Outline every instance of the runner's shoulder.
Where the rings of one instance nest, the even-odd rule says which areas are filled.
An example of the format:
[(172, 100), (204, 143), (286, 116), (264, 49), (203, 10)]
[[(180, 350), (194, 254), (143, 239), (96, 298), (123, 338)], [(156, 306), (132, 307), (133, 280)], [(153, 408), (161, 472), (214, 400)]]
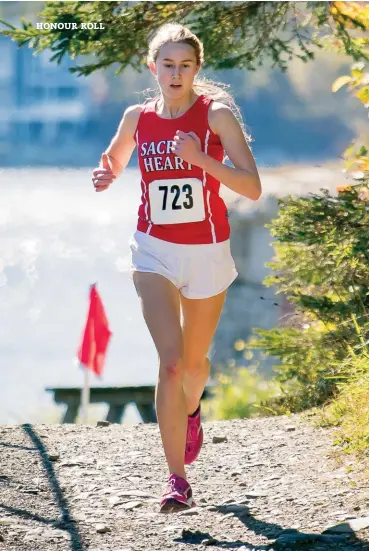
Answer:
[(125, 111), (123, 117), (129, 122), (138, 122), (138, 120), (143, 109), (144, 109), (144, 105), (142, 104), (136, 104), (134, 105), (128, 106)]
[(135, 134), (137, 127), (140, 115), (142, 111), (144, 106), (140, 104), (136, 104), (127, 107), (124, 112), (120, 125), (119, 133), (125, 135), (127, 134), (132, 136)]
[(231, 116), (232, 119), (233, 115), (232, 110), (226, 104), (216, 101), (212, 101), (209, 107), (208, 116), (208, 122), (211, 129), (215, 134), (219, 134), (219, 131), (223, 124), (227, 122)]

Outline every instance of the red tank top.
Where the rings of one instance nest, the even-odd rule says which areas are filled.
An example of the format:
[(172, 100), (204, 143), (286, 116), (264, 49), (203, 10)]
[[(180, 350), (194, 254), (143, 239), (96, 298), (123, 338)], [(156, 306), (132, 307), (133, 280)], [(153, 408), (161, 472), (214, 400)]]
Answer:
[(206, 244), (224, 241), (230, 237), (230, 231), (227, 209), (223, 199), (219, 197), (220, 182), (197, 166), (188, 163), (170, 151), (176, 130), (187, 132), (193, 131), (200, 138), (202, 151), (219, 161), (223, 161), (224, 151), (219, 137), (213, 133), (208, 124), (208, 111), (212, 100), (204, 95), (198, 97), (186, 113), (175, 119), (164, 119), (155, 113), (155, 99), (145, 104), (140, 115), (135, 136), (139, 165), (141, 173), (141, 203), (138, 210), (138, 230), (163, 240), (181, 244)]

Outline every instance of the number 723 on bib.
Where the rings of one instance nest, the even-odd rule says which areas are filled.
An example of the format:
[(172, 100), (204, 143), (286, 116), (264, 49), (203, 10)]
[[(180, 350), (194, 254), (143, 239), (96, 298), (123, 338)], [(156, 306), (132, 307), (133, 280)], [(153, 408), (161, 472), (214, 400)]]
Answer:
[(184, 178), (180, 179), (169, 179), (155, 180), (149, 184), (149, 197), (152, 224), (172, 224), (204, 221), (205, 217), (204, 191), (202, 181), (196, 178)]

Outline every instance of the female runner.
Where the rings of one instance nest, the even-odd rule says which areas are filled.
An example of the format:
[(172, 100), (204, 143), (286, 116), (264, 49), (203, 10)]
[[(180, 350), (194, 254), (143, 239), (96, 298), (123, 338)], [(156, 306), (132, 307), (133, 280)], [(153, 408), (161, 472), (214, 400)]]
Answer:
[[(230, 250), (230, 229), (227, 209), (219, 194), (220, 182), (237, 193), (252, 200), (257, 200), (261, 194), (261, 184), (255, 161), (247, 142), (238, 110), (231, 95), (218, 84), (196, 78), (203, 62), (203, 46), (199, 39), (188, 29), (178, 24), (166, 24), (160, 28), (149, 43), (148, 65), (159, 86), (159, 93), (148, 101), (127, 108), (116, 133), (101, 159), (100, 166), (93, 171), (93, 184), (97, 192), (105, 191), (126, 167), (136, 146), (141, 174), (141, 203), (139, 207), (137, 228), (130, 241), (132, 278), (141, 303), (143, 315), (158, 353), (159, 369), (155, 397), (155, 404), (162, 442), (169, 471), (168, 485), (160, 503), (160, 512), (172, 512), (195, 506), (190, 485), (186, 478), (185, 465), (196, 460), (203, 442), (203, 432), (200, 416), (200, 399), (210, 373), (210, 364), (207, 354), (217, 327), (228, 288), (238, 275)], [(234, 166), (223, 164), (225, 152)]]

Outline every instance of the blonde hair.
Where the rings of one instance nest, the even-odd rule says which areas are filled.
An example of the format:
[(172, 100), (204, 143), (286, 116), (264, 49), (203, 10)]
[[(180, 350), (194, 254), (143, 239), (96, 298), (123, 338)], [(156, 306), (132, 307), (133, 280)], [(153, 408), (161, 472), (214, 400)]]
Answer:
[[(204, 52), (203, 45), (199, 38), (186, 27), (180, 24), (173, 23), (169, 23), (161, 26), (150, 39), (147, 58), (147, 64), (156, 62), (160, 49), (166, 43), (184, 43), (194, 47), (197, 63), (198, 65), (202, 65), (204, 58)], [(199, 95), (205, 95), (216, 101), (227, 105), (231, 110), (238, 121), (244, 134), (246, 141), (251, 143), (252, 139), (247, 133), (239, 106), (235, 102), (232, 94), (226, 90), (231, 86), (220, 82), (215, 82), (202, 76), (200, 77), (196, 76), (193, 85), (193, 91)], [(159, 87), (155, 90), (148, 88), (142, 92), (147, 99), (157, 99), (161, 98), (161, 92)]]

